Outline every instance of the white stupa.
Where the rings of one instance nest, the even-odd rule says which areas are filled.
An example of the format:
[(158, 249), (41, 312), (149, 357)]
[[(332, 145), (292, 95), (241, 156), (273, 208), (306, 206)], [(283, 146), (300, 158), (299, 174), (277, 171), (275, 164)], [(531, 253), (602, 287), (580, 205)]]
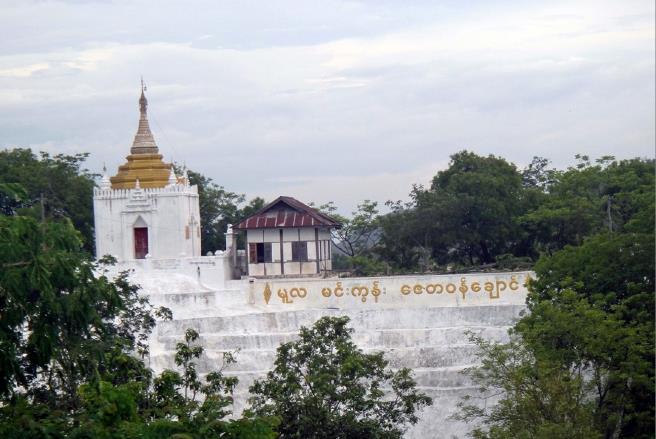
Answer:
[(139, 125), (126, 163), (119, 167), (118, 173), (110, 179), (105, 168), (100, 186), (94, 190), (94, 203), (96, 254), (100, 257), (108, 254), (113, 256), (120, 262), (150, 257), (158, 259), (173, 258), (184, 256), (199, 256), (201, 251), (199, 203), (198, 188), (190, 185), (186, 177), (177, 177), (171, 164), (163, 162), (149, 125), (147, 115), (147, 101), (142, 84)]
[[(322, 247), (323, 237), (312, 218), (268, 208), (247, 219), (240, 228), (248, 233), (248, 252), (238, 251), (232, 226), (226, 232), (226, 249), (201, 256), (199, 201), (197, 188), (190, 185), (186, 175), (177, 178), (170, 164), (163, 162), (148, 124), (147, 103), (142, 85), (139, 127), (126, 162), (111, 179), (106, 171), (94, 195), (97, 256), (110, 254), (118, 259), (113, 274), (130, 269), (130, 278), (155, 305), (164, 305), (172, 310), (174, 320), (158, 323), (151, 337), (148, 363), (156, 372), (175, 367), (175, 348), (189, 327), (197, 329), (205, 352), (198, 365), (199, 374), (205, 375), (221, 364), (223, 352), (239, 350), (236, 363), (229, 366), (225, 372), (240, 378), (235, 390), (233, 411), (238, 415), (247, 405), (248, 389), (255, 379), (262, 378), (272, 366), (278, 345), (295, 338), (300, 326), (309, 326), (323, 316), (350, 316), (355, 342), (366, 351), (383, 351), (392, 368), (412, 367), (419, 389), (433, 398), (435, 404), (419, 414), (421, 420), (404, 434), (407, 439), (464, 437), (472, 426), (453, 420), (459, 399), (474, 392), (473, 383), (460, 372), (478, 362), (477, 353), (467, 334), (470, 330), (488, 340), (506, 341), (509, 326), (525, 312), (526, 281), (533, 273), (477, 273), (442, 275), (385, 276), (363, 278), (339, 278), (304, 260), (329, 252), (330, 236), (326, 234), (327, 246)], [(288, 255), (294, 263), (294, 246), (307, 267), (286, 265)], [(291, 221), (296, 237), (280, 228), (284, 217)], [(236, 267), (249, 265), (250, 277)], [(303, 232), (309, 223), (311, 231)]]

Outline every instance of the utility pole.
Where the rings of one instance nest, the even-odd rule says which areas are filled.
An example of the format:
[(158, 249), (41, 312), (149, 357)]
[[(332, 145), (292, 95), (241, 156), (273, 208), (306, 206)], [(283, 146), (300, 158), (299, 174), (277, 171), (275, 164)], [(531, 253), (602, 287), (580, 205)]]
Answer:
[(44, 196), (42, 192), (40, 195), (40, 201), (41, 217), (41, 221), (42, 223), (45, 222), (45, 211)]
[(607, 212), (608, 218), (609, 232), (611, 233), (613, 232), (613, 228), (611, 210), (611, 196), (609, 193), (607, 201)]

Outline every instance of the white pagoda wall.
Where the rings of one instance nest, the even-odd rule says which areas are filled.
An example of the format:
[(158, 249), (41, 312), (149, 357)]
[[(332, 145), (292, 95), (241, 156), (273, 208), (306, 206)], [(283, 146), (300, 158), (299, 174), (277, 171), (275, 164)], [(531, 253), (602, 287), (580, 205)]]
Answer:
[(142, 272), (142, 286), (153, 302), (171, 307), (175, 320), (158, 324), (151, 340), (150, 365), (157, 371), (174, 367), (174, 345), (182, 339), (187, 328), (195, 328), (200, 334), (200, 342), (207, 350), (198, 363), (200, 372), (204, 374), (220, 367), (222, 352), (238, 350), (237, 361), (227, 371), (240, 379), (235, 395), (234, 411), (238, 413), (247, 406), (248, 388), (255, 379), (263, 377), (272, 365), (276, 349), (280, 344), (294, 339), (300, 327), (311, 325), (322, 316), (350, 316), (356, 342), (364, 351), (383, 351), (391, 367), (412, 367), (419, 388), (434, 399), (434, 405), (422, 412), (420, 422), (405, 434), (408, 439), (465, 437), (471, 426), (451, 419), (462, 396), (473, 393), (475, 389), (462, 370), (477, 363), (476, 350), (465, 333), (470, 330), (488, 340), (506, 341), (508, 328), (525, 312), (526, 282), (532, 272), (488, 273), (443, 276), (402, 276), (366, 278), (226, 280), (220, 289), (208, 290), (188, 276), (177, 275), (174, 270), (161, 269), (156, 277)]
[[(148, 227), (148, 236), (149, 254), (154, 258), (175, 258), (189, 256), (201, 256), (200, 219), (197, 186), (176, 185), (171, 187), (154, 189), (139, 189), (146, 198), (146, 203), (134, 203), (135, 189), (94, 189), (94, 210), (96, 241), (96, 253), (99, 258), (109, 253), (121, 261), (134, 259), (134, 225), (140, 216)], [(189, 239), (185, 230), (189, 225)]]

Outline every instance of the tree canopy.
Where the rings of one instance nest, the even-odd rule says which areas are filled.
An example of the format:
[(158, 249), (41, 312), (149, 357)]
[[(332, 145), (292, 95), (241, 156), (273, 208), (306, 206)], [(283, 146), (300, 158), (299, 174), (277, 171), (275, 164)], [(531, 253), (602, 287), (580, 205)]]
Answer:
[[(578, 163), (564, 170), (550, 168), (548, 159), (537, 157), (522, 170), (500, 157), (479, 155), (465, 150), (452, 155), (449, 167), (436, 173), (429, 188), (418, 185), (412, 185), (409, 202), (387, 201), (388, 213), (371, 212), (367, 219), (367, 251), (358, 254), (346, 252), (353, 262), (366, 269), (361, 274), (424, 272), (441, 272), (449, 270), (529, 268), (544, 254), (550, 255), (570, 245), (581, 245), (585, 238), (606, 231), (620, 233), (645, 229), (654, 224), (654, 160), (636, 159), (618, 161), (608, 155), (593, 161), (587, 156), (577, 156)], [(359, 211), (353, 213), (353, 220), (363, 217)], [(336, 240), (343, 245), (350, 240)]]
[[(108, 277), (105, 267), (112, 260), (92, 261), (89, 254), (83, 251), (81, 236), (67, 218), (41, 221), (28, 216), (1, 215), (0, 224), (0, 438), (214, 438), (273, 438), (277, 420), (271, 417), (227, 419), (236, 378), (224, 376), (221, 368), (209, 373), (202, 382), (196, 371), (195, 360), (202, 355), (204, 349), (196, 344), (198, 333), (187, 331), (185, 340), (177, 345), (175, 363), (180, 370), (167, 370), (157, 377), (142, 361), (148, 351), (148, 338), (157, 318), (170, 318), (170, 310), (152, 308), (123, 272), (116, 278)], [(235, 359), (229, 355), (223, 359), (227, 365)]]
[(394, 372), (390, 370), (382, 353), (364, 354), (351, 340), (352, 329), (348, 328), (349, 317), (322, 317), (310, 328), (302, 327), (297, 341), (283, 344), (278, 348), (273, 370), (267, 374), (266, 379), (256, 381), (251, 388), (253, 411), (261, 416), (274, 415), (280, 419), (279, 433), (281, 438), (328, 439), (345, 438), (400, 438), (406, 426), (418, 422), (417, 410), (433, 403), (431, 399), (417, 390), (409, 369), (404, 368)]
[[(532, 267), (538, 277), (529, 286), (528, 313), (513, 327), (509, 344), (495, 344), (473, 337), (480, 350), (482, 364), (467, 371), (480, 388), (482, 396), (498, 403), (482, 407), (472, 399), (462, 402), (461, 419), (478, 423), (472, 435), (479, 438), (586, 438), (653, 437), (654, 407), (654, 211), (654, 160), (577, 157), (579, 163), (564, 170), (550, 168), (548, 160), (537, 157), (523, 171), (502, 158), (463, 151), (452, 156), (448, 168), (437, 173), (428, 188), (413, 185), (409, 202), (388, 202), (389, 212), (381, 215), (375, 202), (362, 202), (336, 238), (355, 274)], [(221, 367), (201, 380), (194, 364), (203, 353), (197, 333), (189, 330), (175, 352), (176, 369), (155, 376), (142, 361), (155, 319), (170, 317), (166, 309), (154, 310), (124, 274), (111, 280), (103, 269), (111, 260), (93, 261), (92, 192), (94, 175), (82, 168), (86, 155), (37, 155), (26, 149), (0, 150), (0, 437), (177, 437), (275, 437), (276, 428), (282, 437), (361, 437), (398, 438), (431, 400), (417, 390), (409, 369), (392, 372), (382, 354), (365, 354), (353, 344), (347, 318), (325, 318), (301, 331), (299, 340), (281, 345), (272, 372), (251, 387), (253, 411), (238, 419), (227, 420), (235, 379), (224, 375)], [(204, 252), (223, 248), (225, 227), (260, 208), (265, 202), (258, 197), (245, 205), (245, 197), (227, 190), (192, 170), (189, 179), (199, 187)], [(225, 365), (235, 360), (227, 355)]]
[(94, 246), (93, 223), (93, 195), (94, 179), (97, 175), (90, 172), (83, 166), (89, 154), (83, 153), (73, 155), (57, 154), (53, 156), (42, 151), (37, 155), (32, 150), (24, 148), (0, 150), (0, 183), (18, 184), (25, 190), (18, 205), (0, 192), (0, 210), (7, 214), (13, 209), (17, 209), (21, 214), (35, 218), (69, 218), (74, 227), (80, 232), (84, 250), (93, 253)]
[(482, 365), (469, 371), (485, 398), (495, 395), (501, 399), (498, 404), (482, 408), (472, 400), (464, 402), (462, 419), (482, 421), (484, 426), (473, 431), (478, 438), (555, 437), (592, 438), (653, 438), (654, 411), (655, 275), (653, 162), (638, 160), (616, 162), (606, 158), (593, 166), (586, 158), (581, 164), (555, 176), (557, 182), (545, 198), (544, 204), (526, 216), (528, 221), (548, 221), (547, 233), (539, 238), (545, 251), (535, 265), (536, 279), (530, 283), (527, 303), (530, 312), (513, 327), (511, 344), (497, 345), (475, 339), (481, 350)]
[[(225, 234), (228, 224), (235, 224), (240, 220), (254, 213), (265, 205), (265, 200), (259, 197), (255, 197), (245, 204), (246, 198), (244, 194), (240, 194), (226, 190), (223, 186), (217, 185), (212, 179), (192, 170), (187, 170), (190, 184), (198, 186), (201, 229), (202, 254), (206, 254), (208, 251), (225, 250)], [(175, 164), (177, 173), (181, 172), (180, 166)]]

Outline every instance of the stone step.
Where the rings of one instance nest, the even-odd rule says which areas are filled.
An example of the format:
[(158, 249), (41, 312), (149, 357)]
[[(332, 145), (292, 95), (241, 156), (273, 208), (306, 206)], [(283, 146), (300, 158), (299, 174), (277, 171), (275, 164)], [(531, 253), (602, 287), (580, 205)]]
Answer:
[(246, 299), (242, 291), (238, 289), (229, 289), (231, 290), (211, 291), (195, 291), (191, 292), (166, 294), (166, 293), (151, 294), (148, 296), (151, 304), (158, 306), (163, 306), (172, 309), (174, 319), (189, 319), (215, 317), (226, 313), (227, 310), (236, 309), (232, 314), (242, 314), (250, 308), (246, 303)]
[[(474, 345), (467, 343), (435, 346), (425, 345), (413, 347), (382, 348), (378, 346), (363, 348), (364, 353), (385, 352), (385, 357), (389, 362), (390, 367), (397, 368), (406, 367), (414, 369), (428, 367), (446, 367), (459, 366), (471, 364), (477, 355), (477, 349)], [(272, 349), (248, 349), (235, 352), (237, 362), (225, 369), (231, 371), (253, 371), (266, 370), (272, 366), (276, 356), (276, 351)], [(201, 373), (206, 373), (221, 367), (223, 363), (222, 350), (209, 350), (197, 361), (198, 369)], [(151, 366), (156, 370), (161, 370), (174, 364), (173, 362), (175, 353), (172, 349), (151, 355)]]
[(302, 326), (310, 326), (324, 315), (351, 317), (352, 326), (361, 329), (410, 329), (442, 327), (497, 326), (507, 326), (520, 317), (526, 308), (521, 305), (504, 305), (502, 306), (486, 306), (426, 308), (346, 310), (326, 309), (318, 309), (268, 313), (253, 313), (249, 314), (191, 318), (159, 323), (156, 330), (158, 336), (182, 336), (187, 328), (193, 328), (203, 335), (214, 334), (257, 334), (295, 332)]
[[(489, 340), (502, 341), (507, 340), (507, 331), (510, 326), (486, 327), (472, 327), (443, 327), (412, 329), (381, 329), (375, 330), (357, 329), (353, 334), (353, 340), (358, 346), (381, 350), (391, 348), (425, 346), (436, 346), (458, 344), (468, 341), (468, 331)], [(267, 349), (276, 350), (281, 344), (295, 340), (297, 336), (297, 331), (281, 333), (259, 333), (230, 335), (226, 334), (202, 334), (197, 343), (209, 351), (216, 350), (222, 351), (239, 349), (243, 351), (254, 349)], [(174, 350), (177, 343), (181, 341), (180, 337), (174, 335), (157, 337), (164, 350)]]
[[(434, 400), (434, 405), (426, 409), (418, 424), (411, 427), (404, 438), (436, 437), (436, 431), (448, 431), (449, 435), (460, 432), (462, 438), (472, 427), (450, 418), (459, 411), (457, 404), (466, 395), (478, 395), (471, 379), (462, 373), (464, 369), (478, 362), (477, 349), (468, 339), (468, 331), (492, 341), (503, 342), (508, 340), (507, 330), (525, 311), (525, 307), (520, 305), (468, 307), (345, 310), (341, 309), (312, 309), (293, 311), (263, 312), (253, 307), (227, 301), (215, 309), (193, 311), (197, 304), (184, 311), (191, 316), (175, 321), (159, 323), (154, 334), (150, 366), (157, 371), (173, 366), (175, 344), (181, 341), (187, 328), (196, 329), (200, 335), (199, 344), (205, 348), (205, 353), (198, 361), (198, 372), (203, 376), (222, 367), (222, 352), (239, 350), (236, 355), (237, 363), (225, 369), (225, 373), (240, 378), (235, 390), (233, 409), (236, 414), (249, 407), (249, 388), (255, 380), (265, 378), (268, 370), (272, 365), (279, 345), (296, 339), (300, 326), (310, 326), (322, 316), (349, 316), (354, 329), (353, 340), (365, 352), (383, 351), (391, 368), (410, 367), (418, 388)], [(214, 312), (221, 315), (208, 315)]]
[[(442, 412), (446, 410), (451, 414), (455, 412), (456, 406), (459, 400), (466, 395), (478, 395), (477, 388), (473, 384), (469, 378), (461, 373), (463, 368), (452, 369), (451, 368), (441, 369), (418, 371), (413, 375), (417, 384), (417, 389), (434, 399), (434, 406), (429, 410), (433, 410)], [(248, 390), (255, 380), (264, 378), (264, 375), (248, 374), (235, 374), (240, 379), (233, 395), (235, 412), (239, 413), (250, 405), (248, 400), (251, 396)], [(447, 406), (441, 405), (440, 402), (447, 403)]]
[[(473, 366), (470, 364), (462, 364), (464, 365), (445, 367), (426, 367), (413, 369), (412, 373), (417, 385), (426, 388), (447, 389), (465, 387), (473, 387), (473, 382), (461, 372), (468, 367)], [(248, 387), (257, 379), (261, 379), (266, 376), (267, 370), (225, 370), (225, 374), (239, 378), (239, 383), (237, 387), (237, 391), (247, 391)], [(209, 372), (216, 370), (218, 368), (201, 368), (200, 364), (197, 370), (202, 378)]]

